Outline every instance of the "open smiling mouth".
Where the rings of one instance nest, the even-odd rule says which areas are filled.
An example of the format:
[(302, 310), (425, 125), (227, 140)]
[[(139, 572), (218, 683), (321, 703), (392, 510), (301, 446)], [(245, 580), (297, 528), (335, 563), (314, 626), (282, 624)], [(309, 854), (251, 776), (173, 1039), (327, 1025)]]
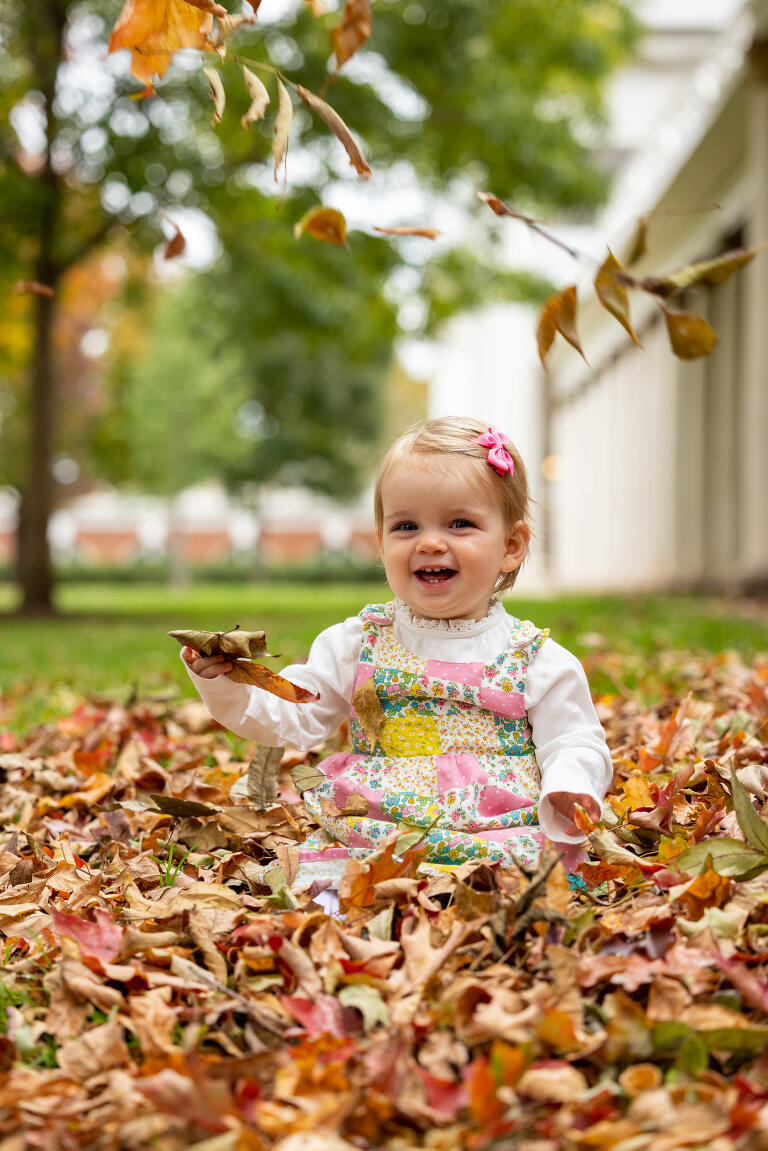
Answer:
[(455, 569), (440, 567), (427, 567), (416, 570), (415, 575), (422, 583), (433, 586), (443, 584), (450, 580), (456, 573)]

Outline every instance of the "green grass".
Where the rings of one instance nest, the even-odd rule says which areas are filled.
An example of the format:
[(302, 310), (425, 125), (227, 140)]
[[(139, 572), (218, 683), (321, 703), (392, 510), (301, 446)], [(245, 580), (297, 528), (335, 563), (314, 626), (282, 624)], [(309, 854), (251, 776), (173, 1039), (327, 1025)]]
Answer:
[[(195, 627), (211, 630), (235, 626), (265, 629), (270, 649), (280, 655), (270, 666), (279, 667), (305, 655), (318, 631), (358, 611), (363, 604), (389, 598), (385, 584), (201, 584), (179, 589), (160, 585), (103, 584), (62, 584), (56, 603), (62, 615), (53, 620), (24, 620), (0, 615), (3, 657), (0, 663), (0, 692), (7, 706), (7, 720), (18, 730), (64, 713), (85, 696), (126, 699), (133, 689), (142, 694), (175, 689), (186, 695), (195, 695), (178, 657), (179, 646), (165, 635), (168, 630)], [(507, 602), (508, 610), (550, 628), (553, 637), (581, 656), (589, 656), (593, 690), (611, 690), (615, 670), (602, 671), (594, 650), (597, 635), (602, 637), (605, 650), (616, 651), (627, 660), (629, 686), (665, 651), (718, 652), (732, 648), (748, 659), (768, 649), (768, 605), (754, 601), (676, 596), (560, 596), (549, 599), (518, 599), (513, 595)], [(0, 585), (0, 612), (12, 610), (16, 592), (8, 585)]]

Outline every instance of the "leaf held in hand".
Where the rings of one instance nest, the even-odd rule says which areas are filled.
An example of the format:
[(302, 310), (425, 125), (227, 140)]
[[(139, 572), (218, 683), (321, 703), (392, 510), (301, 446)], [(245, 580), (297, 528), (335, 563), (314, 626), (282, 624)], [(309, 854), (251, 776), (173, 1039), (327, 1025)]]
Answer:
[(640, 346), (640, 342), (631, 323), (628, 293), (625, 284), (622, 280), (622, 274), (626, 275), (623, 266), (609, 249), (608, 256), (599, 270), (594, 283), (595, 291), (602, 305), (622, 326), (636, 345)]
[(212, 123), (215, 124), (221, 121), (226, 102), (226, 96), (222, 80), (218, 69), (206, 65), (202, 70), (209, 82), (211, 99), (214, 101), (214, 114), (212, 118)]
[(109, 53), (126, 48), (131, 52), (131, 73), (146, 85), (143, 97), (153, 93), (153, 77), (162, 77), (167, 70), (175, 52), (183, 48), (207, 49), (210, 45), (207, 36), (214, 26), (211, 14), (180, 0), (127, 0), (109, 39)]
[(719, 341), (719, 338), (710, 325), (702, 316), (688, 312), (673, 312), (665, 311), (665, 314), (672, 351), (680, 359), (691, 360), (711, 353)]
[(198, 630), (180, 630), (167, 632), (169, 636), (176, 639), (183, 646), (189, 646), (205, 656), (223, 655), (238, 658), (252, 659), (258, 657), (271, 657), (267, 649), (264, 631), (251, 632), (240, 630), (239, 626), (224, 632), (209, 632)]
[(427, 238), (433, 240), (442, 234), (440, 230), (432, 227), (410, 226), (380, 227), (374, 226), (373, 230), (378, 233), (386, 235), (397, 236), (414, 236)]
[(293, 105), (289, 94), (282, 82), (278, 78), (277, 82), (278, 92), (278, 110), (275, 122), (272, 149), (274, 161), (274, 179), (276, 183), (279, 168), (285, 157), (287, 152), (291, 128), (293, 121)]
[(375, 747), (379, 737), (380, 731), (385, 719), (376, 690), (374, 678), (370, 677), (356, 688), (352, 701), (357, 718), (365, 734), (371, 750)]
[(371, 11), (370, 0), (347, 0), (342, 22), (331, 30), (331, 39), (338, 70), (367, 41), (371, 33)]
[(546, 357), (558, 332), (575, 348), (586, 362), (577, 329), (577, 295), (575, 286), (568, 286), (560, 292), (549, 297), (545, 303), (540, 314), (537, 335), (539, 354), (542, 364), (546, 366)]
[(347, 248), (346, 220), (339, 210), (319, 206), (307, 211), (297, 223), (294, 228), (294, 234), (297, 239), (304, 233), (309, 235), (318, 240)]
[(312, 702), (318, 698), (318, 694), (294, 684), (287, 679), (273, 672), (265, 666), (248, 660), (237, 660), (232, 670), (226, 674), (235, 682), (252, 684), (289, 702), (296, 703)]
[(264, 116), (270, 100), (268, 90), (260, 79), (246, 67), (242, 67), (245, 87), (251, 102), (250, 106), (241, 120), (242, 127), (248, 130), (251, 123), (261, 120)]
[(297, 791), (301, 794), (316, 787), (326, 779), (325, 774), (319, 769), (308, 764), (301, 763), (295, 766), (290, 772), (291, 778)]
[(371, 170), (364, 158), (361, 151), (350, 130), (336, 111), (322, 99), (299, 84), (297, 91), (302, 101), (310, 107), (326, 124), (343, 145), (350, 159), (350, 163), (364, 180), (371, 176)]

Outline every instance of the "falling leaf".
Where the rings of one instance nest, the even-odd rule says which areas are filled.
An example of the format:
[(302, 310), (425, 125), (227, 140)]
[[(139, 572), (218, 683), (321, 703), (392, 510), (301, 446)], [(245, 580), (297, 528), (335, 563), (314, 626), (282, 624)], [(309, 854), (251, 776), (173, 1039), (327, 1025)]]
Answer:
[(54, 296), (54, 289), (47, 285), (34, 281), (26, 281), (18, 280), (14, 282), (12, 290), (14, 294), (19, 294), (28, 293), (50, 298)]
[(319, 784), (325, 781), (326, 777), (324, 773), (318, 769), (308, 764), (302, 763), (292, 768), (290, 774), (297, 791), (301, 794), (305, 791), (313, 789)]
[(649, 221), (649, 216), (641, 216), (638, 221), (637, 227), (632, 241), (627, 259), (627, 266), (631, 267), (641, 259), (647, 252), (647, 241)]
[(709, 323), (702, 316), (688, 312), (672, 312), (665, 310), (665, 314), (672, 351), (679, 359), (688, 360), (711, 354), (719, 339)]
[(174, 233), (167, 242), (164, 251), (163, 255), (166, 260), (177, 258), (185, 252), (186, 244), (186, 239), (177, 224), (173, 223)]
[(183, 48), (207, 49), (209, 45), (208, 35), (213, 27), (212, 15), (181, 0), (127, 0), (109, 39), (109, 53), (126, 48), (132, 53), (131, 73), (146, 86), (142, 96), (151, 95), (153, 91), (153, 77), (163, 77), (175, 52)]
[(546, 367), (546, 357), (558, 332), (573, 346), (586, 361), (580, 342), (577, 327), (577, 296), (575, 286), (570, 286), (558, 293), (549, 297), (545, 303), (540, 314), (537, 333), (540, 360)]
[(768, 246), (768, 241), (749, 248), (733, 250), (711, 260), (694, 263), (683, 267), (662, 277), (648, 277), (638, 282), (645, 290), (663, 298), (671, 298), (693, 286), (700, 285), (717, 286), (723, 284), (736, 272), (747, 264)]
[(594, 285), (598, 297), (603, 306), (625, 329), (634, 343), (640, 346), (640, 342), (633, 328), (630, 317), (629, 299), (626, 287), (621, 277), (626, 274), (624, 268), (609, 249), (608, 256), (599, 270)]
[(248, 797), (254, 804), (258, 808), (264, 809), (277, 801), (278, 793), (278, 780), (283, 752), (283, 747), (274, 747), (258, 746), (254, 751), (248, 768), (247, 783), (247, 791)]
[(209, 632), (198, 630), (181, 630), (168, 632), (169, 636), (176, 639), (183, 646), (188, 646), (205, 656), (221, 655), (236, 658), (270, 657), (270, 653), (267, 649), (264, 631), (249, 632), (240, 630), (239, 626), (224, 632)]
[(308, 210), (294, 226), (294, 235), (298, 239), (304, 232), (316, 239), (339, 246), (347, 247), (346, 221), (342, 213), (337, 210), (320, 206)]
[(246, 90), (251, 102), (249, 109), (241, 119), (241, 124), (247, 131), (251, 123), (261, 120), (264, 116), (270, 100), (268, 91), (260, 79), (251, 71), (243, 65), (243, 74)]
[(302, 101), (310, 107), (326, 124), (343, 145), (350, 159), (350, 163), (364, 180), (371, 176), (371, 170), (364, 158), (351, 132), (342, 119), (334, 109), (318, 96), (299, 85), (297, 91)]
[(441, 231), (435, 228), (418, 226), (407, 226), (385, 227), (374, 226), (373, 230), (382, 234), (396, 236), (415, 236), (427, 238), (433, 240), (441, 235)]
[(227, 9), (213, 0), (184, 0), (185, 3), (193, 7), (212, 14), (220, 18), (225, 18), (228, 16)]
[(371, 32), (371, 11), (370, 0), (347, 0), (344, 15), (341, 23), (332, 29), (330, 34), (336, 61), (337, 70), (369, 39)]
[(209, 81), (211, 97), (214, 103), (214, 114), (212, 120), (213, 125), (221, 121), (226, 102), (226, 96), (222, 80), (218, 69), (205, 65), (202, 69), (203, 73)]
[(293, 105), (289, 94), (282, 82), (278, 78), (277, 82), (278, 92), (278, 111), (275, 122), (272, 149), (274, 161), (274, 178), (276, 183), (279, 166), (285, 157), (287, 152), (291, 128), (293, 120)]

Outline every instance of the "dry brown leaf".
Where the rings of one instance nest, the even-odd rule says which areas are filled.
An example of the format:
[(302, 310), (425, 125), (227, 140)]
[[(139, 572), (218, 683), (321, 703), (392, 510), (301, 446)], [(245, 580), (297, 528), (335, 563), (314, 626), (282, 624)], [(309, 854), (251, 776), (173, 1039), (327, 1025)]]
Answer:
[(242, 127), (248, 130), (251, 123), (261, 120), (264, 116), (270, 100), (268, 91), (260, 79), (243, 64), (242, 69), (246, 91), (251, 101), (249, 108), (241, 120)]
[(168, 632), (169, 636), (176, 639), (183, 646), (188, 646), (206, 656), (221, 655), (230, 657), (252, 659), (258, 657), (269, 657), (264, 631), (247, 632), (237, 626), (225, 632), (208, 632), (200, 630), (177, 630)]
[(254, 752), (248, 767), (247, 784), (247, 794), (250, 801), (258, 808), (263, 809), (275, 803), (278, 797), (278, 782), (282, 757), (284, 749), (280, 747), (273, 747), (257, 746)]
[(220, 18), (225, 18), (228, 16), (227, 9), (213, 0), (184, 0), (185, 3), (204, 12), (210, 13)]
[(679, 359), (688, 360), (711, 354), (720, 339), (706, 319), (694, 313), (686, 312), (672, 312), (665, 310), (665, 316), (672, 350)]
[(344, 15), (340, 24), (331, 30), (331, 39), (338, 70), (367, 41), (371, 33), (371, 11), (370, 0), (347, 0)]
[(577, 326), (577, 295), (575, 286), (568, 286), (560, 292), (549, 297), (545, 303), (540, 314), (537, 332), (537, 340), (541, 362), (545, 367), (547, 355), (558, 332), (573, 346), (586, 361), (579, 337)]
[(217, 21), (216, 33), (213, 41), (213, 45), (223, 59), (226, 53), (226, 41), (238, 30), (242, 27), (255, 24), (255, 18), (240, 12), (236, 15), (220, 16)]
[(163, 77), (175, 52), (183, 48), (207, 49), (209, 45), (208, 35), (213, 27), (212, 15), (181, 0), (127, 0), (109, 39), (109, 53), (126, 48), (132, 53), (131, 73), (146, 85), (143, 96), (153, 94), (153, 77)]
[(273, 672), (265, 666), (248, 661), (238, 660), (231, 671), (226, 674), (235, 682), (252, 684), (281, 698), (293, 703), (301, 703), (312, 702), (318, 698), (317, 694), (296, 684)]
[(274, 161), (274, 180), (277, 182), (279, 168), (287, 153), (291, 128), (293, 121), (293, 105), (289, 94), (279, 77), (277, 81), (278, 95), (278, 110), (275, 122), (272, 149)]
[(186, 239), (177, 224), (173, 223), (174, 233), (167, 242), (163, 254), (164, 259), (168, 260), (177, 258), (182, 255), (186, 247)]
[(626, 276), (625, 270), (610, 250), (607, 257), (597, 274), (594, 284), (596, 293), (603, 307), (622, 325), (636, 345), (641, 346), (631, 322), (628, 293), (622, 276)]
[(149, 990), (129, 996), (129, 1004), (130, 1016), (145, 1060), (163, 1059), (178, 1052), (179, 1048), (173, 1041), (174, 1030), (178, 1021), (176, 1010), (171, 1005), (172, 992), (168, 986)]
[(378, 741), (381, 729), (385, 721), (384, 714), (376, 690), (374, 677), (370, 677), (357, 687), (353, 695), (352, 704), (359, 722), (365, 733), (370, 749), (374, 749)]
[(301, 763), (292, 768), (290, 774), (297, 791), (302, 795), (305, 790), (310, 790), (324, 781), (326, 777), (322, 771), (315, 767), (309, 764)]
[(441, 235), (441, 231), (435, 228), (422, 226), (406, 226), (384, 227), (374, 226), (373, 230), (382, 234), (396, 236), (414, 236), (427, 238), (433, 240)]
[(212, 124), (220, 123), (225, 108), (226, 100), (226, 96), (220, 73), (215, 67), (208, 66), (204, 66), (202, 70), (208, 81), (210, 86), (210, 95), (214, 105), (214, 114), (212, 118)]
[(12, 290), (14, 294), (22, 294), (26, 293), (52, 298), (55, 293), (53, 288), (47, 285), (34, 281), (28, 281), (16, 280), (13, 285)]
[(337, 210), (320, 206), (308, 210), (294, 226), (294, 235), (298, 239), (304, 232), (316, 239), (339, 246), (347, 247), (346, 221), (342, 213)]
[(641, 287), (645, 290), (666, 299), (676, 296), (690, 288), (697, 285), (718, 286), (724, 283), (734, 274), (750, 262), (758, 254), (768, 248), (768, 240), (747, 249), (738, 249), (727, 252), (713, 259), (687, 265), (661, 277), (646, 277), (639, 282)]
[(323, 100), (299, 84), (297, 91), (302, 101), (310, 107), (326, 124), (343, 145), (349, 157), (351, 166), (355, 168), (362, 179), (367, 179), (371, 174), (371, 170), (351, 132), (337, 112)]

